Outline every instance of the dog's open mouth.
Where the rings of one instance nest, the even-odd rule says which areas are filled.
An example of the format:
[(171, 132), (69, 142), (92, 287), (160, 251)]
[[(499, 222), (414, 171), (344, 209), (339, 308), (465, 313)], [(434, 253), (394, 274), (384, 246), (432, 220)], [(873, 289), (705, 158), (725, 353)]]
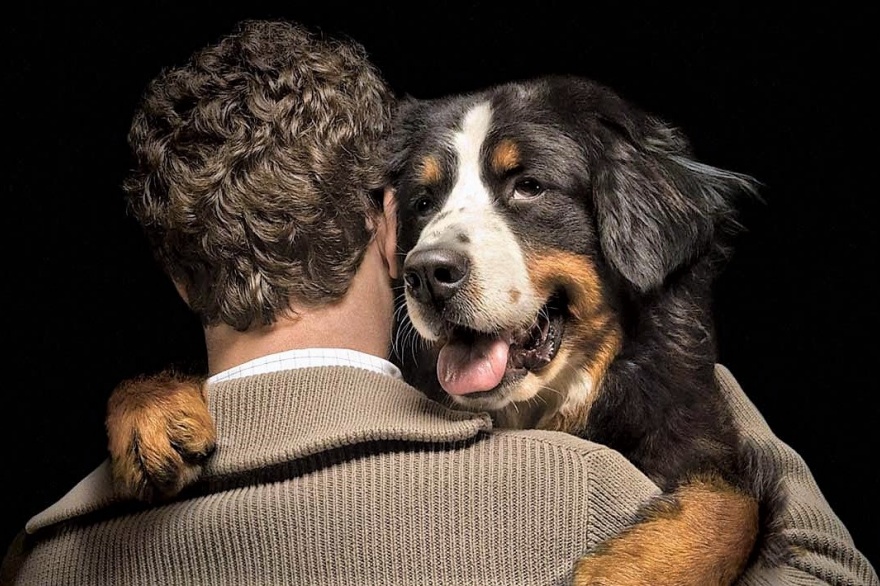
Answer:
[(537, 371), (549, 364), (556, 355), (560, 347), (565, 324), (564, 309), (566, 305), (560, 296), (554, 296), (540, 311), (530, 327), (517, 330), (488, 333), (480, 332), (455, 324), (447, 324), (437, 362), (437, 375), (442, 388), (451, 395), (460, 396), (494, 390), (508, 378), (521, 375), (528, 371)]

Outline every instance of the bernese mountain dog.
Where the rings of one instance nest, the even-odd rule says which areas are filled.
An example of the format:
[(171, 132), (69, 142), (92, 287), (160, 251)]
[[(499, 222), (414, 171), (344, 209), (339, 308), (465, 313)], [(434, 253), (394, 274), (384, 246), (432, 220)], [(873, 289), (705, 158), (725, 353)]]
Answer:
[[(731, 585), (759, 552), (764, 560), (778, 560), (784, 548), (773, 544), (775, 511), (784, 498), (777, 489), (777, 473), (740, 436), (715, 379), (716, 352), (710, 301), (713, 278), (729, 254), (740, 198), (756, 195), (756, 183), (749, 177), (698, 162), (681, 132), (591, 80), (568, 75), (505, 83), (483, 91), (429, 100), (403, 99), (388, 145), (389, 175), (398, 197), (402, 284), (393, 356), (410, 382), (435, 398), (461, 408), (489, 412), (498, 427), (550, 429), (567, 432), (617, 449), (660, 487), (664, 494), (646, 505), (630, 527), (577, 562), (575, 584)], [(113, 417), (179, 380), (154, 378), (121, 385), (109, 403), (110, 449), (117, 475), (140, 487), (149, 473), (125, 456), (133, 418)], [(176, 491), (193, 478), (164, 479), (162, 484)]]
[(556, 76), (504, 84), (481, 92), (432, 100), (406, 100), (400, 107), (389, 156), (400, 216), (405, 306), (394, 349), (408, 379), (434, 397), (466, 409), (489, 411), (498, 426), (566, 431), (619, 450), (663, 490), (665, 496), (645, 507), (639, 523), (579, 563), (579, 583), (640, 584), (731, 584), (759, 547), (767, 547), (773, 512), (782, 498), (774, 488), (776, 475), (740, 437), (715, 380), (716, 351), (710, 302), (713, 278), (728, 255), (740, 198), (756, 196), (756, 182), (749, 177), (697, 162), (685, 137), (677, 129), (642, 111), (599, 83), (577, 77)]

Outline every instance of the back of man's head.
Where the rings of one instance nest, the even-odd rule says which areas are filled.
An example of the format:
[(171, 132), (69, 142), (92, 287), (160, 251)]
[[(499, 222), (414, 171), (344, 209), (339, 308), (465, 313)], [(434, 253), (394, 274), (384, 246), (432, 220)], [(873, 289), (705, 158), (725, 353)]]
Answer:
[(288, 311), (291, 302), (318, 306), (344, 296), (373, 234), (366, 218), (376, 211), (374, 193), (385, 185), (380, 143), (389, 126), (394, 97), (360, 45), (353, 42), (326, 39), (295, 24), (279, 21), (245, 21), (231, 34), (193, 55), (184, 65), (163, 71), (148, 87), (135, 114), (128, 139), (137, 163), (124, 185), (130, 210), (144, 229), (161, 264), (206, 326), (225, 323), (239, 330), (271, 323)]

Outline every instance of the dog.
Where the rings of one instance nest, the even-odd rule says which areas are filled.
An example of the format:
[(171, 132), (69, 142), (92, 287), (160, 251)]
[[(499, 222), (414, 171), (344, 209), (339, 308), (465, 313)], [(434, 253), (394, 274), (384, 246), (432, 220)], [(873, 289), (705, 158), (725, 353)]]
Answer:
[[(407, 378), (434, 397), (462, 408), (489, 412), (500, 427), (552, 429), (567, 432), (618, 449), (668, 495), (647, 507), (633, 529), (582, 561), (579, 574), (586, 584), (611, 576), (610, 583), (731, 584), (763, 540), (769, 538), (772, 513), (783, 498), (774, 489), (775, 475), (740, 438), (714, 377), (716, 353), (710, 302), (713, 279), (729, 256), (740, 199), (758, 197), (753, 178), (698, 162), (686, 138), (676, 129), (593, 81), (569, 75), (503, 84), (481, 92), (427, 101), (411, 100), (402, 103), (388, 153), (401, 216), (405, 309), (395, 348)], [(618, 568), (637, 558), (642, 578), (631, 578)], [(401, 354), (415, 345), (411, 360)]]
[[(775, 488), (776, 475), (739, 436), (714, 377), (716, 354), (710, 303), (713, 280), (729, 255), (740, 199), (757, 196), (756, 182), (749, 177), (698, 162), (680, 131), (633, 105), (603, 85), (575, 76), (551, 76), (498, 85), (482, 91), (430, 100), (403, 99), (388, 144), (389, 175), (397, 196), (400, 231), (402, 289), (393, 355), (409, 381), (433, 397), (463, 409), (488, 411), (498, 427), (550, 429), (568, 432), (618, 450), (660, 487), (664, 495), (646, 505), (631, 527), (578, 562), (575, 584), (732, 584), (773, 534), (773, 512), (783, 498)], [(178, 380), (132, 382), (113, 393), (109, 406), (110, 449), (116, 475), (143, 489), (145, 473), (126, 453), (126, 402), (132, 395), (147, 399)], [(174, 493), (193, 478), (174, 474), (176, 467), (159, 465), (167, 492)]]

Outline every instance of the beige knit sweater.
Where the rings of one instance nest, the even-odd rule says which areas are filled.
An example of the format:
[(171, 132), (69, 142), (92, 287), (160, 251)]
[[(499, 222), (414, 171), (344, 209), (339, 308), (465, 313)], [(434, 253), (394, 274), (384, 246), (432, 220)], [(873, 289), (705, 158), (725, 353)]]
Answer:
[[(14, 583), (25, 585), (314, 585), (520, 585), (567, 584), (574, 559), (626, 525), (639, 504), (657, 493), (657, 488), (615, 451), (556, 432), (492, 430), (488, 417), (444, 409), (396, 379), (353, 368), (331, 367), (280, 372), (219, 383), (212, 387), (210, 406), (218, 426), (219, 446), (199, 485), (181, 500), (151, 509), (120, 501), (113, 493), (106, 462), (54, 505), (28, 522), (20, 570)], [(752, 568), (743, 584), (878, 584), (877, 577), (828, 506), (799, 457), (774, 437), (725, 369), (718, 371), (743, 427), (784, 462), (793, 499), (785, 521), (803, 551), (790, 567), (775, 569)]]

